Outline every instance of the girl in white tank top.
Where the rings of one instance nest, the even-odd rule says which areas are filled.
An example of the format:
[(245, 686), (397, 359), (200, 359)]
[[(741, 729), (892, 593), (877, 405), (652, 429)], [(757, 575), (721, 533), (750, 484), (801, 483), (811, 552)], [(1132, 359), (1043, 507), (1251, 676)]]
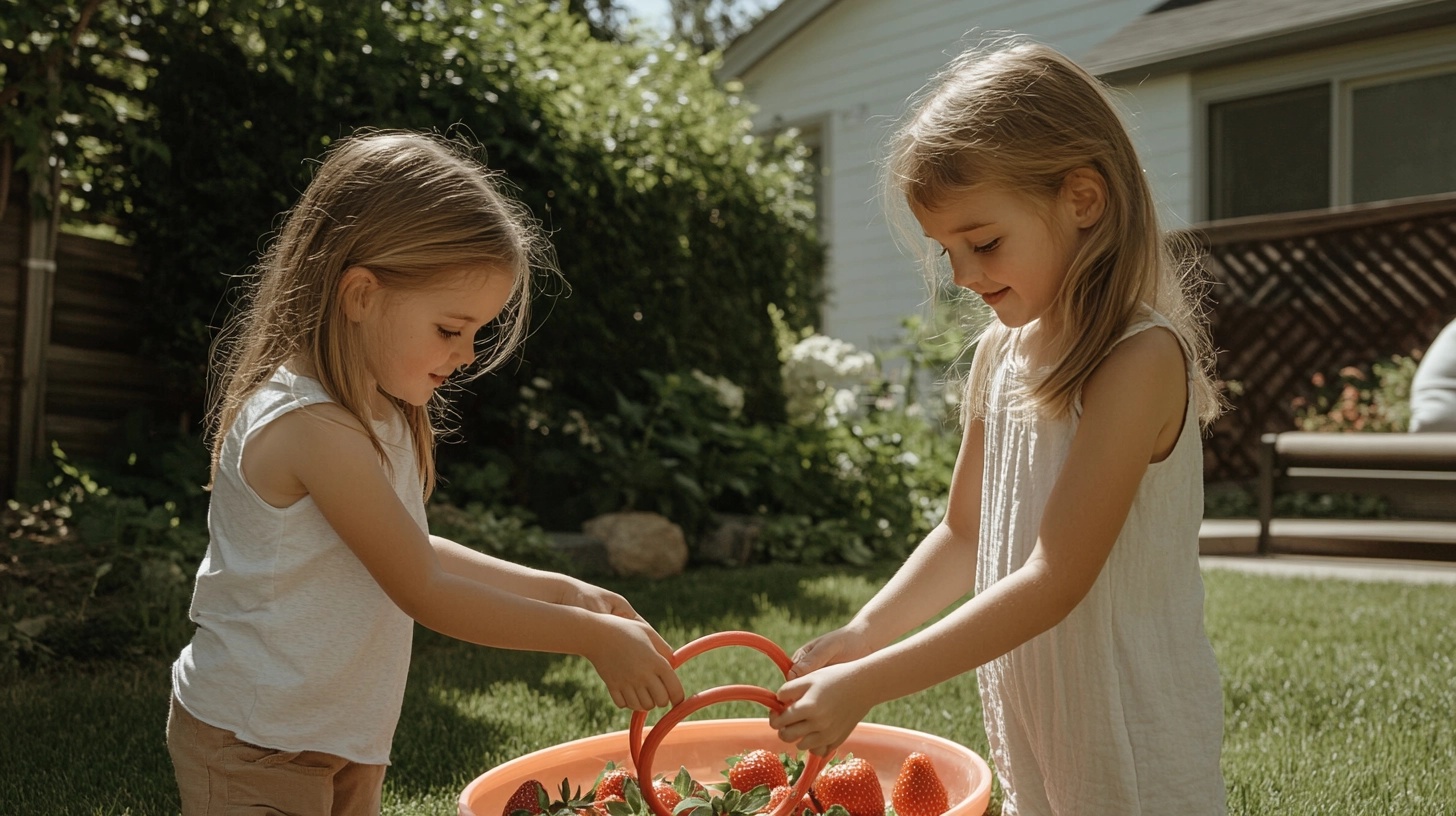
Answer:
[[(238, 806), (285, 813), (378, 813), (382, 774), (402, 702), (414, 621), (451, 636), (486, 646), (581, 655), (591, 661), (617, 705), (642, 710), (682, 700), (683, 691), (668, 661), (673, 650), (622, 596), (564, 575), (524, 568), (427, 533), (424, 502), (434, 484), (432, 407), (441, 407), (440, 386), (488, 372), (508, 359), (525, 336), (531, 275), (544, 253), (544, 238), (522, 208), (499, 192), (497, 177), (471, 158), (462, 143), (410, 132), (366, 132), (334, 143), (252, 279), (243, 310), (224, 337), (210, 411), (213, 479), (208, 551), (199, 569), (191, 610), (197, 633), (173, 666), (174, 701), (167, 734), (186, 816), (228, 812)], [(478, 355), (476, 333), (489, 325), (497, 342)]]

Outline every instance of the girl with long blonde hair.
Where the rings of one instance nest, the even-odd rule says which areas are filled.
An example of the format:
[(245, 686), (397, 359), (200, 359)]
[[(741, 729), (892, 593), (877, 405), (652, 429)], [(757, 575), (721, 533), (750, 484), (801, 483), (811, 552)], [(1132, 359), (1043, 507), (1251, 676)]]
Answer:
[[(1016, 39), (966, 51), (927, 87), (893, 137), (885, 172), (886, 202), (907, 208), (918, 227), (916, 241), (947, 260), (954, 283), (979, 298), (996, 318), (976, 344), (968, 381), (964, 434), (945, 517), (881, 591), (847, 625), (806, 643), (779, 695), (789, 706), (771, 720), (783, 739), (823, 754), (840, 744), (871, 707), (976, 669), (990, 748), (1005, 799), (1004, 814), (1222, 814), (1226, 799), (1219, 765), (1223, 710), (1219, 672), (1204, 629), (1198, 537), (1202, 513), (1201, 427), (1219, 412), (1195, 268), (1170, 251), (1135, 150), (1105, 86), (1069, 59), (1045, 46)], [(908, 637), (902, 637), (952, 605), (946, 617)]]
[(207, 554), (199, 568), (190, 614), (198, 629), (175, 663), (168, 740), (186, 816), (229, 813), (377, 814), (389, 749), (401, 707), (415, 622), (455, 638), (493, 647), (582, 655), (592, 662), (616, 705), (644, 710), (682, 700), (683, 691), (668, 661), (673, 651), (620, 595), (564, 575), (525, 568), (429, 534), (424, 503), (434, 483), (433, 449), (443, 386), (498, 368), (525, 338), (532, 275), (550, 267), (550, 251), (534, 221), (462, 142), (424, 133), (359, 132), (332, 145), (249, 283), (241, 311), (217, 349), (218, 371), (211, 394), (212, 487)]

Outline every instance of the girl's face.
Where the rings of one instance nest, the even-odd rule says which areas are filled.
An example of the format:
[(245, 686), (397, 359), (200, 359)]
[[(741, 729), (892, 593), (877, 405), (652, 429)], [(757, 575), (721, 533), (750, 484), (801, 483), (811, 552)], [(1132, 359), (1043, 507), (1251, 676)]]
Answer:
[(363, 316), (367, 347), (367, 368), (381, 390), (416, 407), (426, 405), (433, 394), (456, 370), (475, 360), (475, 334), (498, 315), (511, 295), (514, 279), (509, 271), (483, 267), (441, 276), (449, 283), (421, 289), (376, 288)]
[(1080, 240), (1081, 228), (1095, 222), (1095, 216), (1088, 223), (1071, 189), (1071, 176), (1060, 194), (1044, 207), (1022, 195), (983, 186), (957, 195), (932, 211), (912, 202), (910, 207), (926, 235), (940, 244), (952, 270), (954, 283), (979, 295), (1004, 325), (1015, 329), (1046, 315), (1065, 279)]

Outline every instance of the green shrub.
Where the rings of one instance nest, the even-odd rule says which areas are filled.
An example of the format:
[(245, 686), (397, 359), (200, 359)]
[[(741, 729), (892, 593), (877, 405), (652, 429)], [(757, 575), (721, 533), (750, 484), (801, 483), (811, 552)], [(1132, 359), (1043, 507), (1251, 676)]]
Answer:
[(766, 518), (759, 540), (759, 558), (805, 563), (900, 558), (941, 519), (959, 438), (945, 416), (953, 406), (937, 393), (925, 399), (903, 382), (885, 379), (880, 361), (830, 337), (786, 329), (781, 334), (784, 388), (790, 396), (787, 422), (754, 420), (743, 409), (743, 390), (730, 381), (694, 370), (664, 374), (644, 369), (637, 374), (647, 386), (645, 399), (617, 390), (614, 410), (602, 412), (561, 392), (552, 381), (540, 378), (519, 390), (511, 415), (513, 433), (527, 440), (516, 458), (490, 457), (484, 464), (459, 466), (445, 472), (448, 495), (500, 496), (506, 484), (549, 529), (570, 530), (597, 514), (627, 510), (656, 511), (682, 526), (692, 549), (722, 513)]
[(1306, 431), (1327, 431), (1404, 432), (1408, 429), (1410, 416), (1410, 386), (1418, 363), (1410, 356), (1394, 355), (1387, 360), (1377, 361), (1369, 365), (1345, 366), (1332, 381), (1319, 372), (1310, 379), (1315, 390), (1312, 397), (1297, 397), (1294, 403), (1297, 428)]
[(427, 507), (430, 532), (480, 552), (516, 563), (556, 571), (566, 571), (569, 566), (561, 555), (551, 548), (548, 536), (523, 513), (487, 508), (481, 501), (458, 506), (435, 499)]
[(115, 164), (116, 184), (72, 191), (89, 216), (114, 222), (148, 260), (146, 330), (149, 348), (168, 363), (183, 403), (195, 416), (202, 397), (208, 343), (235, 298), (228, 285), (254, 262), (271, 229), (308, 181), (312, 160), (332, 140), (365, 126), (448, 130), (480, 144), (487, 164), (506, 173), (521, 199), (549, 229), (566, 285), (544, 281), (537, 322), (520, 366), (477, 384), (457, 402), (466, 437), (511, 451), (501, 407), (522, 384), (542, 376), (599, 411), (612, 409), (615, 390), (644, 401), (649, 387), (630, 373), (640, 368), (666, 373), (696, 368), (742, 385), (749, 414), (770, 419), (780, 409), (773, 331), (765, 306), (777, 302), (796, 326), (814, 322), (822, 292), (823, 251), (815, 237), (807, 149), (788, 136), (765, 139), (751, 134), (750, 110), (736, 88), (718, 86), (713, 61), (686, 48), (600, 40), (580, 18), (554, 4), (527, 2), (482, 6), (471, 2), (339, 4), (213, 1), (132, 6), (124, 24), (104, 8), (92, 25), (147, 56), (143, 69), (128, 75), (120, 122), (90, 158)]
[(75, 660), (157, 653), (178, 650), (192, 634), (187, 614), (193, 574), (206, 546), (205, 521), (180, 517), (176, 501), (151, 502), (137, 495), (117, 495), (55, 448), (53, 457), (54, 475), (43, 483), (47, 497), (33, 503), (9, 499), (3, 515), (5, 537), (0, 543), (0, 666), (47, 659)]

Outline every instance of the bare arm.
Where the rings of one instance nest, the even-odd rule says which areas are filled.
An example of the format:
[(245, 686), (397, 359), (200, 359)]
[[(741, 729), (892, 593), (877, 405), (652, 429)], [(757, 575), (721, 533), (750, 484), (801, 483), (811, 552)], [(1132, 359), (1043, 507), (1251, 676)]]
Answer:
[(682, 688), (666, 659), (673, 650), (640, 618), (608, 614), (566, 602), (571, 579), (520, 567), (469, 550), (444, 539), (431, 539), (412, 519), (395, 494), (375, 451), (353, 419), (336, 406), (323, 405), (294, 411), (274, 421), (249, 444), (261, 448), (245, 462), (250, 480), (296, 481), (299, 491), (312, 497), (319, 510), (387, 594), (405, 613), (425, 626), (455, 638), (492, 647), (582, 655), (594, 664), (618, 706), (646, 709), (682, 699)]
[(1037, 543), (1026, 564), (937, 623), (908, 638), (858, 660), (826, 668), (785, 684), (778, 694), (790, 706), (773, 722), (783, 739), (822, 754), (839, 745), (873, 705), (919, 691), (976, 668), (1008, 652), (1060, 622), (1091, 589), (1117, 539), (1147, 467), (1170, 437), (1175, 439), (1184, 417), (1186, 382), (1181, 351), (1173, 337), (1165, 331), (1146, 331), (1118, 345), (1088, 381), (1083, 394), (1084, 412), (1067, 458), (1048, 501)]
[(888, 645), (964, 596), (973, 587), (979, 529), (984, 433), (984, 424), (977, 419), (968, 424), (955, 466), (946, 517), (916, 548), (887, 584), (843, 627), (813, 640), (797, 652), (789, 677), (799, 677), (827, 665), (856, 659)]
[(443, 537), (432, 535), (428, 537), (442, 566), (446, 571), (477, 582), (509, 591), (521, 596), (549, 603), (577, 606), (595, 612), (642, 620), (624, 597), (605, 589), (564, 574), (535, 569), (482, 553)]

